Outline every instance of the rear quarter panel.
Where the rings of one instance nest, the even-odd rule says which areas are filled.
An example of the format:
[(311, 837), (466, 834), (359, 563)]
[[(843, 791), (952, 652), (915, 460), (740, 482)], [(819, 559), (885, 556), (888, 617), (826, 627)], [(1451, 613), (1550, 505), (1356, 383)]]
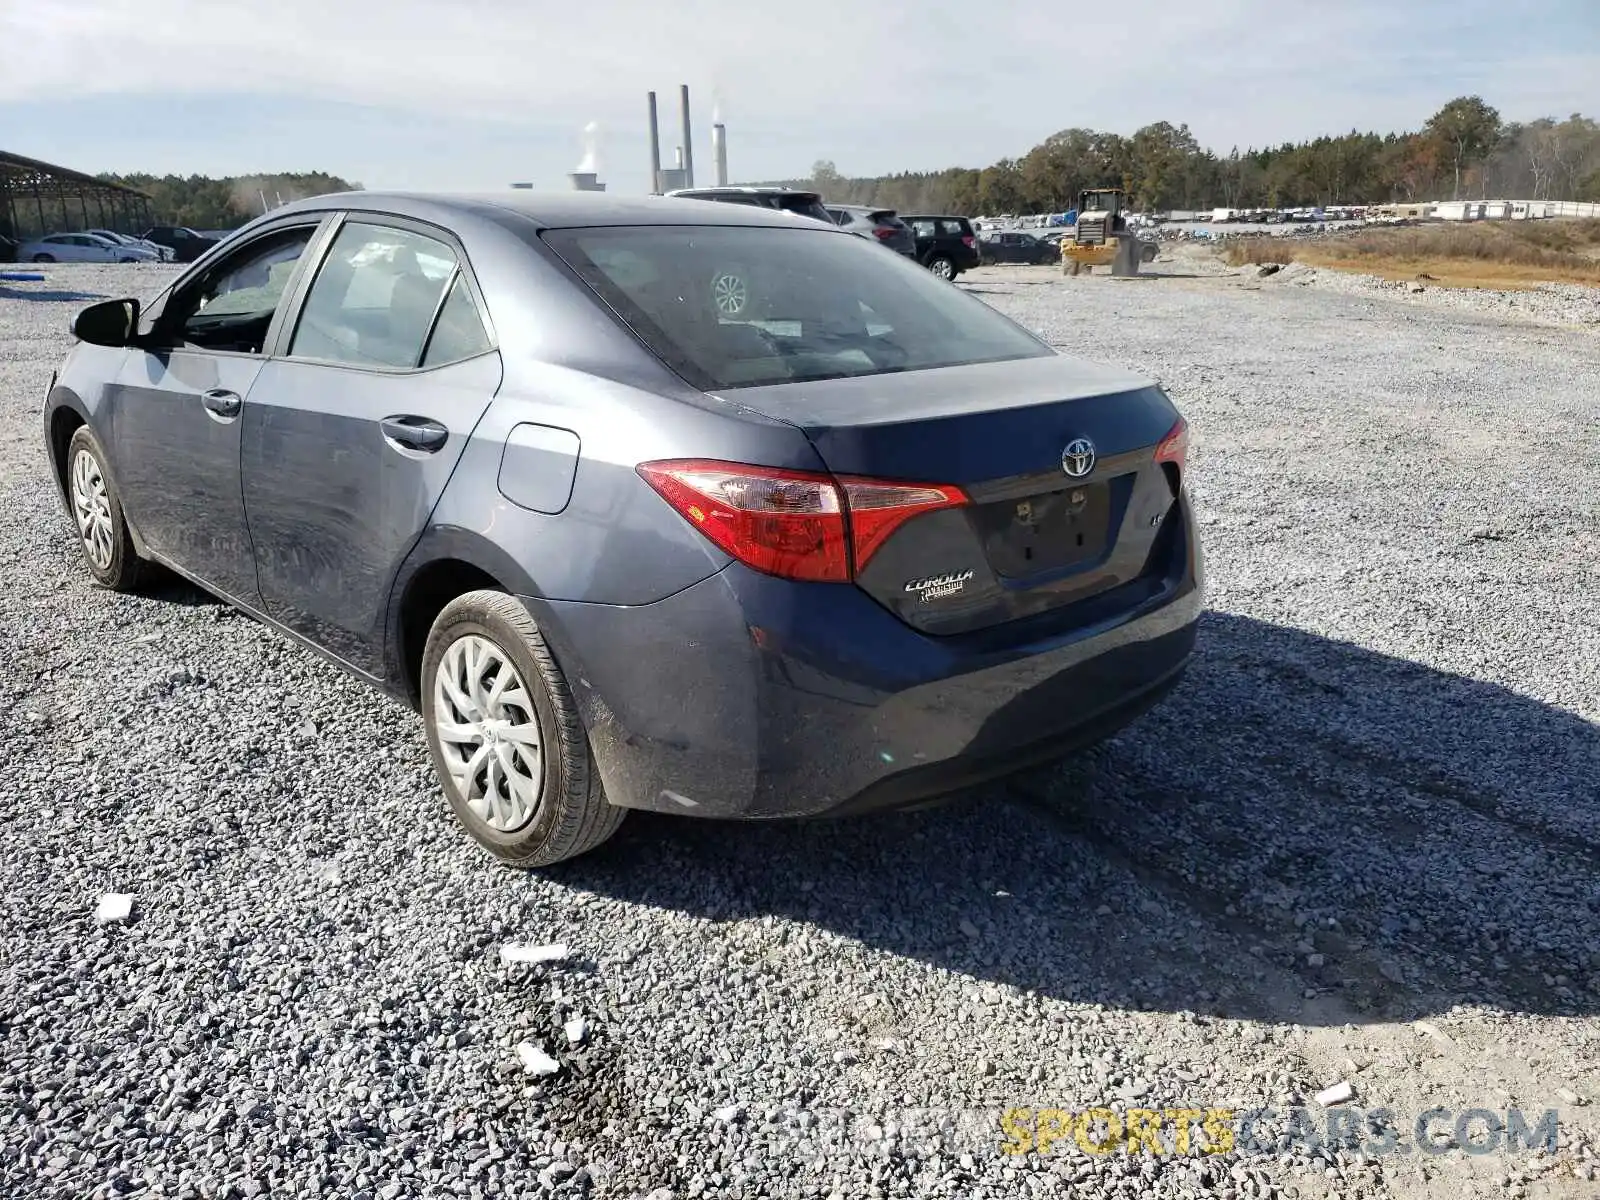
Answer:
[[(733, 400), (717, 400), (690, 387), (661, 364), (536, 237), (497, 226), (479, 231), (465, 242), (501, 348), (505, 372), (499, 392), (475, 430), (418, 550), (424, 559), (448, 542), (462, 548), (478, 542), (485, 556), (515, 567), (521, 581), (502, 580), (525, 594), (552, 600), (611, 605), (642, 605), (665, 598), (721, 570), (730, 561), (636, 475), (638, 462), (679, 457), (701, 457), (818, 470), (821, 462), (803, 433), (787, 422), (756, 414)], [(576, 468), (561, 465), (558, 455), (507, 454), (507, 441), (519, 426), (542, 426), (544, 445), (576, 445)], [(512, 471), (538, 469), (571, 472), (570, 487), (518, 486)], [(568, 491), (560, 511), (545, 511), (544, 496)]]

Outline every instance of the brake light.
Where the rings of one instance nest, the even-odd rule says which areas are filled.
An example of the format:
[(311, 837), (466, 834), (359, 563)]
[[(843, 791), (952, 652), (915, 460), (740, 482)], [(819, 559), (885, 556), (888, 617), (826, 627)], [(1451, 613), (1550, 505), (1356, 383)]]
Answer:
[(1158, 445), (1154, 456), (1157, 463), (1172, 463), (1181, 471), (1185, 468), (1188, 443), (1188, 427), (1185, 419), (1180, 416)]
[(1186, 458), (1188, 446), (1188, 425), (1181, 415), (1156, 448), (1153, 460), (1162, 467), (1168, 478), (1175, 499), (1179, 494), (1186, 471)]
[(885, 226), (874, 226), (874, 234), (881, 240), (887, 241), (894, 237), (897, 231), (893, 227)]
[(976, 240), (974, 236), (970, 235), (964, 235), (961, 240), (966, 247), (973, 248), (975, 245)]
[(941, 485), (907, 485), (853, 477), (841, 477), (839, 481), (844, 489), (850, 526), (854, 569), (858, 574), (876, 552), (900, 526), (914, 517), (927, 512), (964, 505), (968, 500), (959, 488)]
[(847, 582), (860, 572), (893, 532), (916, 515), (968, 502), (958, 487), (907, 484), (705, 460), (674, 460), (641, 464), (637, 471), (674, 509), (726, 553), (755, 570), (794, 580)]

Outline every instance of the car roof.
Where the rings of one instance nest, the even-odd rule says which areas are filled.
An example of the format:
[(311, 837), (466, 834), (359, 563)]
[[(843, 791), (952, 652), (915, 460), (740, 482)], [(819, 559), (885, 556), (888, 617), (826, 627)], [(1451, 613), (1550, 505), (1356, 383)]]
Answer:
[(683, 197), (690, 198), (720, 195), (758, 195), (813, 197), (820, 199), (820, 193), (807, 189), (797, 189), (781, 186), (735, 185), (719, 185), (710, 187), (675, 189), (664, 194), (669, 197)]
[(540, 229), (643, 225), (763, 226), (793, 228), (797, 220), (808, 220), (807, 228), (818, 223), (785, 211), (749, 206), (709, 204), (688, 197), (655, 196), (627, 197), (587, 192), (538, 193), (519, 189), (492, 193), (439, 193), (360, 191), (333, 193), (294, 202), (272, 210), (266, 216), (275, 217), (300, 211), (359, 210), (420, 219), (449, 227), (453, 218), (479, 218), (504, 223), (507, 217), (518, 217)]

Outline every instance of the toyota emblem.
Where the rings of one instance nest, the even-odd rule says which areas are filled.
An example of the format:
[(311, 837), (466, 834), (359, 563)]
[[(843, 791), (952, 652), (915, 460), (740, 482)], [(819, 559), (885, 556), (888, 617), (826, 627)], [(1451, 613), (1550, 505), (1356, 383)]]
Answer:
[(1069, 442), (1062, 452), (1062, 468), (1065, 474), (1072, 478), (1084, 478), (1093, 471), (1096, 461), (1096, 453), (1094, 445), (1089, 439), (1080, 437)]

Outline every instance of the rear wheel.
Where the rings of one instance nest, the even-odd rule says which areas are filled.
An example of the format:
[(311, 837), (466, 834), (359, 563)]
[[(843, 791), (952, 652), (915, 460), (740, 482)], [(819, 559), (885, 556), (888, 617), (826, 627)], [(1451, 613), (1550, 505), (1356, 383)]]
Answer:
[(36, 263), (52, 263), (56, 261), (54, 257), (47, 253), (39, 253), (34, 255), (32, 261)]
[(88, 426), (80, 426), (69, 442), (66, 455), (66, 482), (70, 508), (87, 564), (95, 580), (111, 590), (124, 592), (136, 589), (144, 577), (146, 565), (137, 555), (117, 494), (106, 467), (104, 453)]
[(954, 280), (956, 276), (956, 270), (953, 262), (950, 258), (943, 256), (936, 256), (928, 262), (928, 269), (937, 276), (948, 281)]
[(626, 813), (606, 800), (573, 696), (530, 614), (518, 600), (498, 591), (478, 590), (456, 598), (436, 618), (425, 648), (421, 678), (422, 709), (436, 774), (458, 820), (477, 841), (505, 863), (527, 868), (547, 866), (592, 850), (615, 833)]

